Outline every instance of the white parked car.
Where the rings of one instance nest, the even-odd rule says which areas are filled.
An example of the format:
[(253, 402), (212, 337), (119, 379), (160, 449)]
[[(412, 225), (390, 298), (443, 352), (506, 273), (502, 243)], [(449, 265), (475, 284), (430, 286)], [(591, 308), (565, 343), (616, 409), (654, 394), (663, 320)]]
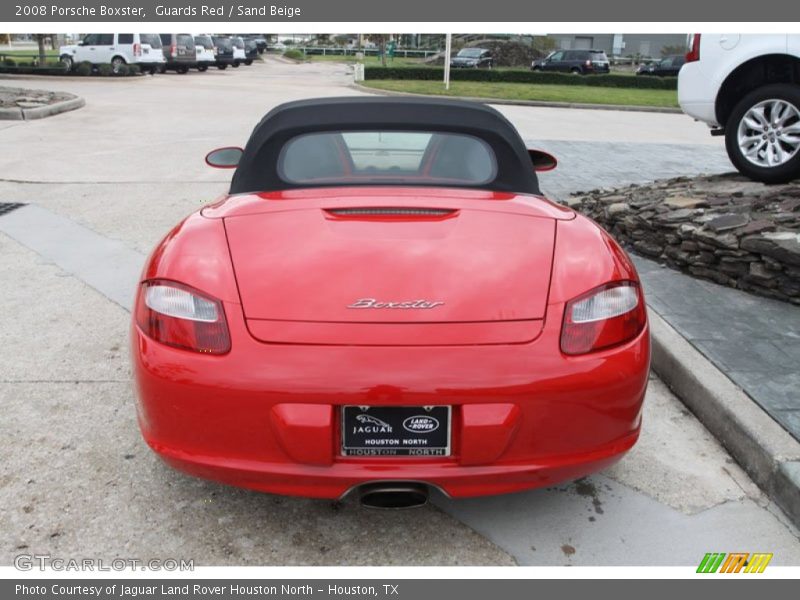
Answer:
[(102, 64), (111, 64), (115, 73), (119, 71), (121, 66), (125, 64), (137, 64), (145, 71), (154, 73), (162, 68), (166, 61), (163, 53), (161, 40), (157, 34), (137, 33), (128, 33), (101, 34), (93, 33), (85, 36), (83, 40), (77, 44), (59, 47), (60, 60), (72, 68), (79, 63), (86, 61), (95, 65)]
[(245, 48), (244, 40), (240, 37), (235, 37), (231, 37), (231, 42), (233, 46), (233, 59), (234, 61), (232, 65), (233, 67), (237, 67), (242, 64), (246, 62), (247, 58)]
[(196, 67), (199, 71), (204, 72), (211, 66), (216, 65), (217, 57), (217, 49), (210, 35), (204, 34), (193, 34), (196, 51)]
[(768, 183), (781, 183), (800, 177), (800, 34), (691, 34), (689, 38), (686, 62), (679, 72), (678, 88), (680, 105), (685, 113), (710, 125), (713, 135), (724, 135), (728, 154), (735, 167), (749, 178)]

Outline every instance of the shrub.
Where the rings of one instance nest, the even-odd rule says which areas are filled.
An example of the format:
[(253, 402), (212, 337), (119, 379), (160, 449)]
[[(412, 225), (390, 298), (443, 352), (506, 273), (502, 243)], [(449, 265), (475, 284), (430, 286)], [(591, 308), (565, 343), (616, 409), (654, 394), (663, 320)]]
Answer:
[(80, 76), (88, 76), (92, 74), (92, 64), (87, 61), (83, 61), (77, 65), (76, 70), (75, 68), (75, 73)]
[(129, 73), (129, 66), (126, 64), (120, 64), (116, 72), (114, 75), (123, 77), (128, 75)]
[(3, 66), (10, 68), (14, 68), (16, 66), (16, 62), (13, 59), (9, 58), (5, 58), (3, 61)]
[[(640, 77), (614, 74), (581, 76), (563, 73), (541, 72), (519, 69), (500, 70), (494, 69), (451, 69), (450, 74), (451, 80), (456, 81), (544, 84), (577, 85), (623, 88), (652, 89), (677, 89), (677, 77)], [(365, 71), (365, 78), (369, 80), (443, 80), (443, 68), (421, 67), (405, 67), (401, 68), (372, 66), (366, 66)]]
[(297, 60), (303, 60), (305, 57), (302, 51), (294, 49), (289, 49), (284, 52), (283, 56), (290, 59)]
[(113, 75), (113, 67), (109, 64), (100, 64), (98, 67), (98, 75), (106, 77)]
[(130, 64), (132, 65), (128, 65), (128, 73), (126, 73), (130, 76), (140, 75), (142, 72), (140, 65), (134, 64)]

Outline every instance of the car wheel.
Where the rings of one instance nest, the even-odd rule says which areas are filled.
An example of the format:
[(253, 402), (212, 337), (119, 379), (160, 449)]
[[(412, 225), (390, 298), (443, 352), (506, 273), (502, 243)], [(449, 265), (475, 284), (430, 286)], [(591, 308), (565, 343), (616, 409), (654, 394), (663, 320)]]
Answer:
[(189, 68), (185, 66), (181, 66), (176, 69), (176, 72), (180, 74), (184, 74), (188, 73), (189, 69)]
[(240, 63), (238, 62), (234, 62), (231, 66), (234, 68), (238, 68), (240, 65)]
[(64, 66), (65, 70), (68, 72), (73, 70), (74, 66), (74, 61), (72, 57), (68, 55), (64, 55), (60, 57), (60, 61)]
[(123, 58), (119, 56), (112, 57), (111, 64), (112, 70), (114, 74), (118, 74), (121, 70), (122, 66), (126, 64), (126, 62)]
[(199, 72), (203, 72), (207, 71), (208, 67), (207, 65), (199, 65), (197, 68)]
[(248, 66), (252, 65), (253, 61), (252, 59), (245, 61), (245, 64)]
[(216, 67), (220, 70), (225, 70), (227, 67), (227, 65), (225, 64), (220, 64)]
[(576, 67), (571, 69), (570, 73), (574, 75), (582, 75), (582, 73), (581, 69)]
[(734, 108), (727, 122), (725, 134), (726, 148), (731, 162), (741, 173), (752, 179), (766, 183), (784, 183), (800, 177), (800, 88), (790, 84), (773, 84), (756, 89), (745, 96)]

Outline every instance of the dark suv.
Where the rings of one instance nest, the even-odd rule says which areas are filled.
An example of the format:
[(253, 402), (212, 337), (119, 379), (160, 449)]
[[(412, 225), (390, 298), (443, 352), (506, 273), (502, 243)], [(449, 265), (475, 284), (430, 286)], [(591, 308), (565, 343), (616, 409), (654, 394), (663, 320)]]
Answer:
[(669, 76), (678, 76), (680, 69), (685, 62), (685, 55), (669, 55), (658, 61), (645, 65), (641, 65), (636, 72), (637, 75)]
[(158, 34), (161, 40), (163, 48), (163, 52), (166, 63), (163, 70), (174, 70), (179, 73), (186, 73), (191, 68), (196, 67), (196, 49), (193, 36), (189, 34), (163, 34)]
[(219, 70), (225, 70), (229, 65), (235, 65), (233, 50), (233, 45), (231, 39), (226, 36), (212, 36), (213, 43), (217, 50), (216, 55), (216, 65)]
[(600, 50), (560, 50), (550, 54), (546, 58), (533, 61), (531, 69), (535, 71), (553, 71), (587, 75), (585, 74), (610, 73), (609, 61), (604, 51)]
[(492, 54), (490, 50), (482, 48), (462, 48), (455, 57), (452, 57), (450, 63), (451, 68), (492, 68), (494, 62)]

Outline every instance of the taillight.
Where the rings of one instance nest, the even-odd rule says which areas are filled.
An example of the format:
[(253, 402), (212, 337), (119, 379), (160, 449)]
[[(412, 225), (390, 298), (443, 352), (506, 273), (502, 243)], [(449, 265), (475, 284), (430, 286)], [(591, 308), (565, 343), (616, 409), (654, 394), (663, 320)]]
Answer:
[(640, 287), (637, 283), (630, 281), (622, 281), (609, 283), (594, 289), (568, 302), (565, 309), (561, 338), (561, 349), (563, 353), (571, 355), (583, 354), (608, 348), (631, 340), (641, 332), (646, 323), (646, 309)]
[(592, 65), (592, 61), (587, 59), (585, 62), (585, 66), (587, 67), (591, 67)]
[(226, 354), (230, 349), (230, 335), (221, 302), (205, 295), (190, 287), (175, 282), (160, 280), (152, 280), (143, 283), (140, 287), (136, 319), (138, 325), (145, 335), (161, 343), (178, 348), (211, 354)]
[(685, 56), (685, 60), (688, 64), (688, 62), (700, 61), (700, 44), (701, 34), (697, 33), (698, 34), (689, 34), (687, 42), (687, 48), (688, 50)]
[(141, 56), (142, 54), (142, 48), (140, 44), (136, 43), (133, 47), (133, 52), (134, 56)]
[(173, 56), (177, 55), (177, 45), (173, 44), (170, 47), (170, 54)]

